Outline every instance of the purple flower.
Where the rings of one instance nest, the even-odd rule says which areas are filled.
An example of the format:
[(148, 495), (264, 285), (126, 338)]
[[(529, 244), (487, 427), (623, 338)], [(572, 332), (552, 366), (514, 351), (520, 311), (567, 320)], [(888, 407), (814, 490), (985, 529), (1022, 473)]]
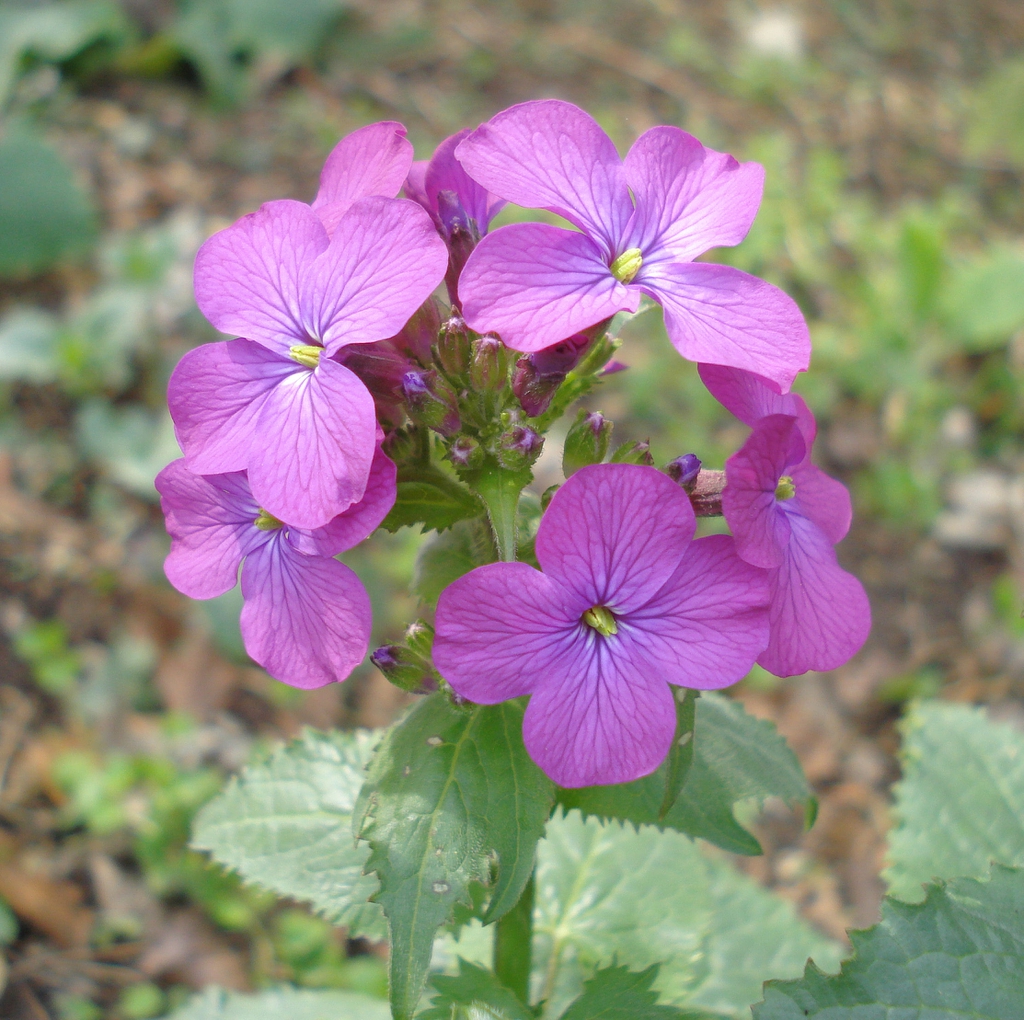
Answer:
[(663, 474), (644, 466), (611, 464), (582, 467), (556, 493), (543, 518), (536, 538), (536, 554), (543, 573), (523, 563), (497, 563), (477, 568), (450, 585), (439, 598), (433, 654), (436, 667), (459, 695), (484, 705), (531, 694), (523, 734), (530, 755), (553, 780), (566, 787), (626, 782), (652, 772), (668, 753), (677, 721), (670, 684), (701, 689), (720, 688), (742, 679), (768, 641), (766, 573), (741, 561), (729, 536), (714, 536), (693, 541), (696, 520), (685, 492)]
[(363, 540), (379, 525), (395, 501), (396, 467), (378, 448), (363, 499), (320, 529), (310, 530), (291, 528), (262, 509), (251, 493), (244, 471), (204, 476), (190, 472), (182, 458), (172, 463), (155, 479), (172, 544), (164, 567), (168, 578), (176, 589), (195, 599), (208, 599), (224, 593), (238, 584), (239, 564), (244, 602), (240, 623), (247, 654), (278, 680), (307, 690), (345, 679), (366, 654), (370, 635), (371, 605), (365, 589), (352, 570), (331, 557)]
[(517, 105), (495, 116), (459, 145), (456, 156), (470, 175), (490, 191), (522, 206), (547, 209), (571, 221), (576, 232), (537, 222), (506, 226), (480, 242), (467, 264), (460, 283), (466, 319), (477, 332), (498, 331), (508, 346), (521, 351), (535, 351), (625, 310), (635, 311), (644, 293), (663, 305), (668, 335), (681, 354), (690, 360), (745, 368), (771, 378), (784, 391), (809, 362), (810, 338), (797, 304), (778, 288), (734, 268), (692, 261), (710, 248), (738, 244), (747, 233), (760, 203), (764, 168), (703, 147), (697, 139), (675, 127), (656, 127), (641, 135), (622, 161), (610, 139), (588, 114), (567, 102), (546, 100)]
[(356, 200), (338, 222), (332, 239), (310, 206), (287, 199), (268, 203), (206, 241), (195, 259), (195, 292), (200, 309), (218, 330), (245, 338), (201, 346), (185, 355), (170, 378), (167, 400), (189, 469), (202, 475), (246, 470), (255, 500), (271, 514), (300, 528), (319, 528), (363, 497), (377, 436), (373, 399), (365, 384), (334, 356), (349, 345), (371, 343), (395, 335), (441, 280), (447, 260), (445, 249), (424, 212), (410, 201), (370, 197)]
[(319, 189), (312, 205), (330, 235), (343, 215), (357, 199), (372, 196), (393, 198), (397, 196), (412, 165), (413, 147), (407, 139), (405, 126), (397, 122), (379, 122), (359, 128), (339, 141), (328, 157), (322, 170)]
[(746, 562), (768, 569), (771, 587), (771, 640), (757, 662), (775, 675), (788, 676), (812, 670), (823, 671), (840, 666), (859, 650), (870, 632), (872, 611), (860, 581), (839, 567), (834, 547), (849, 530), (852, 511), (847, 489), (812, 464), (810, 455), (816, 427), (812, 413), (797, 394), (781, 396), (773, 392), (768, 381), (739, 371), (700, 366), (701, 375), (713, 395), (754, 430), (742, 448), (726, 462), (726, 485), (722, 494), (723, 513), (735, 537), (737, 552)]

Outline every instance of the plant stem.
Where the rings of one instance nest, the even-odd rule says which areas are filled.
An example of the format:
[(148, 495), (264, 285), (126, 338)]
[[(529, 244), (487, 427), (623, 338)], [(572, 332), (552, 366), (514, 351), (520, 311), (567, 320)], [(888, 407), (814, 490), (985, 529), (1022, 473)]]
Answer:
[(531, 950), (535, 879), (531, 876), (517, 904), (497, 922), (494, 943), (494, 971), (500, 982), (516, 994), (525, 1005), (529, 1005), (529, 988), (531, 965)]
[(514, 561), (517, 555), (518, 535), (518, 507), (521, 491), (530, 479), (530, 471), (510, 471), (494, 465), (481, 472), (475, 483), (477, 491), (484, 501), (495, 539), (499, 557), (503, 561)]

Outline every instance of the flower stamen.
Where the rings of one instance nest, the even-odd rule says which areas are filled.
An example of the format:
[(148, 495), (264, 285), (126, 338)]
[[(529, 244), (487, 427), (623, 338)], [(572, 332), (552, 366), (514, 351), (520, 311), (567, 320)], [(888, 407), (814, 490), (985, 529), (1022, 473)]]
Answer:
[(253, 521), (256, 528), (262, 531), (270, 531), (279, 529), (284, 526), (284, 523), (260, 507), (258, 517)]
[(796, 493), (796, 488), (792, 476), (780, 476), (776, 489), (775, 495), (777, 500), (782, 501), (789, 500), (795, 497)]
[(610, 266), (611, 273), (616, 279), (625, 284), (632, 282), (641, 268), (643, 260), (641, 250), (637, 248), (630, 248), (623, 252), (614, 259)]
[(317, 345), (295, 345), (290, 348), (289, 355), (293, 360), (306, 367), (311, 368), (317, 368), (323, 348)]
[(582, 619), (584, 623), (604, 636), (608, 637), (617, 634), (618, 629), (616, 619), (613, 613), (605, 606), (593, 606), (583, 614)]

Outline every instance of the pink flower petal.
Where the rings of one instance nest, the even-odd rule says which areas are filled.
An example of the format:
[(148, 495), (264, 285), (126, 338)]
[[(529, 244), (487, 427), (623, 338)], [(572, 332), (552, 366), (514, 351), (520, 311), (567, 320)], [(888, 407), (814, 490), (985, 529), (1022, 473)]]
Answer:
[(426, 189), (426, 174), (429, 161), (425, 160), (413, 162), (403, 186), (406, 198), (416, 202), (429, 212), (433, 212), (430, 200), (427, 196)]
[(782, 562), (789, 537), (791, 515), (782, 512), (775, 493), (779, 480), (791, 466), (799, 464), (804, 459), (805, 447), (797, 418), (786, 415), (771, 415), (760, 420), (742, 448), (726, 461), (726, 485), (722, 495), (723, 513), (735, 538), (737, 550), (741, 558), (756, 566), (765, 568), (776, 567)]
[(329, 233), (333, 233), (338, 221), (356, 199), (371, 196), (394, 198), (400, 190), (412, 164), (413, 147), (406, 137), (406, 129), (401, 123), (386, 121), (364, 126), (341, 139), (329, 155), (322, 170), (319, 190), (311, 206), (317, 212)]
[(682, 489), (656, 468), (637, 465), (602, 464), (581, 468), (560, 488), (542, 518), (535, 544), (537, 558), (545, 574), (561, 582), (589, 607), (605, 606), (617, 613), (627, 613), (649, 601), (671, 577), (694, 536), (696, 523), (690, 501)]
[(737, 245), (746, 236), (757, 212), (763, 192), (764, 168), (756, 163), (738, 163), (732, 156), (706, 148), (694, 137), (676, 127), (660, 126), (646, 131), (632, 146), (624, 161), (625, 177), (636, 201), (636, 214), (623, 248), (639, 247), (644, 254), (657, 250), (667, 252), (674, 260), (689, 261), (713, 247)]
[(780, 394), (778, 384), (761, 376), (741, 369), (709, 364), (699, 364), (698, 369), (701, 378), (708, 390), (721, 404), (741, 421), (752, 427), (763, 417), (773, 414), (796, 415), (808, 450), (812, 447), (816, 437), (816, 423), (812, 413), (801, 396), (795, 393)]
[(623, 310), (636, 311), (640, 295), (614, 279), (599, 249), (583, 234), (543, 224), (527, 223), (502, 227), (482, 240), (468, 260), (458, 283), (465, 321), (477, 332), (497, 332), (511, 349), (530, 352), (546, 348)]
[(177, 436), (190, 470), (203, 474), (214, 474), (247, 469), (256, 422), (268, 394), (287, 377), (304, 369), (293, 361), (253, 341), (238, 339), (203, 345), (186, 353), (173, 371), (168, 384), (168, 403)]
[(493, 194), (527, 208), (544, 208), (557, 213), (594, 238), (608, 259), (617, 255), (617, 244), (634, 210), (623, 175), (622, 162), (611, 139), (587, 113), (572, 104), (557, 100), (542, 100), (520, 104), (503, 111), (477, 129), (457, 147), (456, 157), (472, 178)]
[(453, 192), (458, 198), (463, 209), (476, 222), (480, 235), (486, 234), (491, 220), (506, 203), (483, 187), (470, 177), (455, 156), (455, 151), (459, 144), (472, 133), (470, 129), (463, 130), (447, 138), (438, 146), (426, 169), (424, 181), (424, 193), (429, 203), (428, 211), (436, 215), (438, 211), (438, 194), (443, 191)]
[(741, 368), (767, 377), (787, 392), (797, 373), (809, 367), (810, 339), (805, 321), (796, 303), (780, 289), (734, 268), (703, 263), (654, 262), (644, 264), (634, 284), (663, 305), (667, 332), (675, 347), (688, 360)]
[(570, 788), (627, 782), (653, 772), (667, 755), (675, 732), (676, 716), (671, 690), (662, 677), (640, 672), (608, 650), (610, 641), (590, 630), (582, 634), (561, 668), (550, 672), (531, 698), (523, 723), (524, 744), (534, 761), (560, 786)]
[(806, 459), (788, 472), (794, 480), (796, 491), (793, 504), (804, 516), (817, 525), (834, 545), (842, 540), (848, 532), (852, 518), (852, 506), (849, 492), (843, 484), (827, 475)]
[(286, 377), (266, 398), (257, 424), (250, 461), (249, 482), (260, 507), (293, 527), (311, 529), (322, 527), (363, 497), (376, 445), (376, 427), (373, 399), (363, 383), (350, 370), (335, 361), (322, 357), (316, 369), (306, 369)]
[(397, 490), (396, 485), (397, 467), (377, 446), (375, 451), (366, 488), (362, 498), (323, 527), (312, 531), (292, 529), (289, 538), (294, 547), (303, 553), (333, 556), (358, 544), (374, 532), (388, 514), (395, 502)]
[(619, 621), (619, 633), (608, 641), (621, 640), (631, 665), (643, 675), (658, 676), (672, 684), (699, 689), (716, 689), (738, 682), (749, 672), (758, 654), (767, 646), (769, 638), (769, 585), (767, 572), (742, 561), (731, 537), (718, 535), (695, 540), (690, 546), (672, 577), (651, 601)]
[(272, 540), (251, 552), (242, 569), (242, 593), (245, 601), (239, 622), (247, 653), (275, 678), (297, 688), (310, 689), (345, 679), (366, 656), (372, 620), (371, 604), (365, 589), (352, 569), (331, 558), (305, 555), (295, 550), (278, 530)]
[(438, 600), (433, 660), (440, 673), (460, 695), (477, 704), (492, 704), (531, 693), (572, 655), (574, 636), (584, 629), (578, 620), (590, 606), (555, 581), (524, 563), (496, 563), (474, 569), (448, 586)]
[(270, 202), (208, 239), (199, 250), (195, 264), (195, 294), (200, 310), (219, 332), (243, 336), (285, 354), (291, 346), (308, 342), (301, 297), (303, 282), (317, 257), (328, 248), (328, 235), (316, 214), (304, 203), (288, 200)]
[(339, 222), (326, 252), (310, 267), (302, 287), (304, 309), (308, 309), (307, 334), (322, 342), (329, 355), (349, 344), (379, 341), (397, 333), (445, 276), (449, 253), (425, 211), (411, 200), (366, 198), (356, 201)]
[(858, 580), (839, 566), (831, 541), (816, 525), (796, 513), (791, 516), (791, 536), (782, 565), (770, 573), (772, 596), (770, 615), (771, 636), (768, 647), (757, 659), (762, 667), (779, 676), (796, 675), (810, 670), (825, 671), (840, 667), (861, 648), (870, 632), (871, 610), (865, 591)]
[(155, 480), (166, 522), (167, 530), (172, 539), (170, 552), (165, 562), (165, 572), (171, 584), (185, 595), (198, 599), (214, 598), (237, 585), (239, 565), (244, 557), (265, 540), (265, 535), (253, 526), (258, 512), (243, 473), (203, 476), (193, 473), (186, 467), (184, 459), (179, 459), (164, 468)]

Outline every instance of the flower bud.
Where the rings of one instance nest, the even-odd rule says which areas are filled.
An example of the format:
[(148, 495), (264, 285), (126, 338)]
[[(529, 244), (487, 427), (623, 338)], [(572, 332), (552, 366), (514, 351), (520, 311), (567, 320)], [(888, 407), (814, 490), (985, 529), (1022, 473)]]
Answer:
[(637, 464), (649, 466), (653, 466), (654, 462), (653, 457), (650, 452), (650, 445), (648, 441), (641, 441), (632, 443), (624, 443), (615, 450), (610, 459), (610, 463), (618, 463)]
[(688, 492), (692, 490), (702, 465), (701, 461), (695, 454), (691, 453), (679, 457), (670, 462), (665, 469), (666, 474)]
[(541, 496), (541, 511), (546, 511), (554, 496), (560, 488), (559, 484), (554, 484), (545, 489)]
[(447, 455), (449, 460), (457, 467), (464, 468), (471, 468), (478, 467), (484, 459), (484, 452), (478, 441), (468, 436), (460, 436), (449, 446)]
[(370, 656), (370, 661), (385, 677), (391, 683), (404, 691), (428, 691), (436, 688), (436, 680), (429, 662), (421, 655), (408, 648), (398, 645), (386, 645), (376, 649)]
[(396, 349), (409, 357), (424, 367), (429, 367), (432, 362), (431, 349), (437, 338), (441, 322), (441, 313), (437, 300), (431, 296), (413, 315), (400, 332), (391, 339)]
[(543, 375), (537, 371), (532, 355), (518, 359), (512, 377), (512, 390), (527, 416), (536, 417), (546, 411), (559, 387), (565, 378), (565, 374)]
[(415, 423), (427, 426), (445, 437), (450, 437), (459, 431), (461, 424), (455, 392), (438, 374), (436, 370), (424, 371), (412, 371), (405, 373), (401, 382), (409, 416)]
[(432, 653), (432, 646), (435, 632), (433, 627), (427, 622), (421, 619), (416, 619), (407, 629), (405, 635), (406, 646), (415, 653), (429, 659)]
[(499, 391), (505, 386), (507, 375), (507, 365), (504, 346), (499, 339), (491, 337), (483, 337), (474, 341), (472, 347), (473, 352), (470, 368), (470, 377), (473, 388), (479, 391)]
[(455, 379), (462, 377), (468, 372), (472, 353), (472, 335), (462, 317), (453, 315), (440, 326), (435, 350), (437, 362), (450, 378)]
[(500, 437), (496, 455), (501, 466), (511, 470), (531, 466), (539, 457), (544, 441), (543, 437), (529, 426), (513, 425)]
[(622, 362), (617, 360), (613, 360), (608, 362), (599, 374), (603, 377), (619, 373), (627, 370), (629, 366)]
[(613, 423), (607, 420), (599, 413), (591, 413), (581, 410), (578, 414), (576, 420), (570, 428), (565, 440), (562, 463), (563, 473), (566, 479), (582, 467), (602, 462), (607, 454)]

